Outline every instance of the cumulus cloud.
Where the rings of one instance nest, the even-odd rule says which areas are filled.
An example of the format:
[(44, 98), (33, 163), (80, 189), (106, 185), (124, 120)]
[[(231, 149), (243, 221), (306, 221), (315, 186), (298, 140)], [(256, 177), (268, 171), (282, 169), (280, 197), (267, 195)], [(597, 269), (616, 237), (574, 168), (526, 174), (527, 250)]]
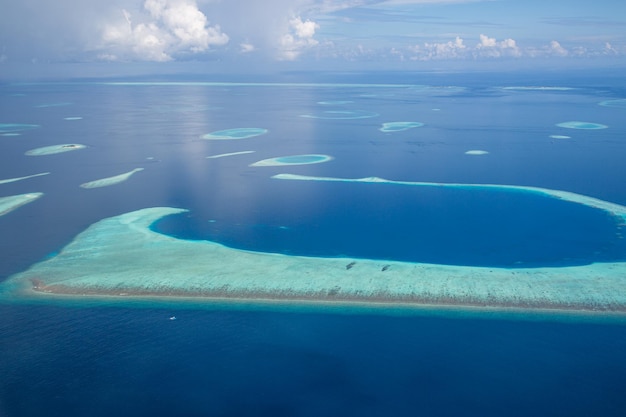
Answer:
[(124, 19), (115, 24), (106, 25), (102, 35), (102, 48), (107, 50), (99, 55), (102, 59), (109, 60), (122, 59), (127, 60), (166, 61), (172, 60), (175, 56), (206, 51), (212, 46), (224, 45), (229, 41), (229, 37), (223, 33), (218, 25), (210, 26), (206, 17), (198, 8), (195, 0), (146, 0), (143, 5), (143, 9), (139, 16), (140, 23), (134, 24), (131, 13), (124, 9), (120, 12)]
[(559, 56), (566, 56), (569, 54), (567, 50), (561, 46), (559, 42), (558, 42), (554, 40), (550, 42), (550, 51), (552, 55)]
[(246, 42), (242, 42), (244, 43), (240, 43), (240, 52), (243, 53), (248, 53), (252, 52), (256, 50), (255, 46), (253, 44)]
[[(594, 53), (584, 48), (577, 47), (570, 50), (563, 47), (558, 41), (554, 40), (548, 44), (540, 47), (520, 47), (514, 39), (508, 38), (500, 41), (487, 35), (481, 34), (477, 43), (473, 46), (468, 45), (465, 40), (457, 36), (453, 41), (437, 43), (427, 43), (412, 46), (408, 49), (413, 53), (411, 60), (424, 60), (462, 59), (507, 58), (518, 58), (522, 57), (537, 58), (577, 56), (590, 56)], [(602, 51), (603, 55), (618, 55), (619, 51), (607, 43)]]
[(289, 31), (280, 38), (279, 50), (279, 54), (278, 58), (284, 60), (294, 60), (298, 58), (305, 49), (312, 47), (320, 43), (314, 39), (315, 31), (319, 28), (318, 24), (310, 20), (303, 21), (300, 16), (292, 18), (289, 22)]
[(605, 46), (603, 51), (605, 55), (618, 55), (619, 53), (608, 41), (607, 43), (606, 41)]
[(476, 56), (497, 58), (496, 57), (508, 56), (517, 57), (522, 56), (522, 54), (515, 40), (509, 38), (502, 41), (498, 41), (494, 38), (491, 38), (483, 34), (480, 34), (480, 41), (476, 46), (474, 52)]
[(552, 40), (549, 44), (538, 47), (529, 47), (524, 52), (525, 56), (536, 58), (541, 57), (545, 58), (552, 57), (563, 57), (574, 56), (583, 57), (593, 55), (590, 51), (583, 47), (574, 47), (569, 50), (565, 48), (556, 40)]
[(422, 46), (417, 45), (412, 48), (412, 51), (418, 54), (413, 58), (418, 60), (449, 59), (464, 57), (467, 49), (463, 39), (457, 36), (454, 41), (450, 41), (443, 43), (426, 43)]

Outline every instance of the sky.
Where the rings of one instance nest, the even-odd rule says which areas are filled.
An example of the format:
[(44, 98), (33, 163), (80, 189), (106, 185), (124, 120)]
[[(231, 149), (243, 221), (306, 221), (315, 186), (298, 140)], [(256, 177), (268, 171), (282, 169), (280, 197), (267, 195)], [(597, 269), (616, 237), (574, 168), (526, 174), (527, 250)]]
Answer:
[(4, 2), (0, 16), (0, 73), (16, 66), (50, 63), (115, 63), (119, 65), (141, 64), (153, 68), (170, 63), (201, 63), (224, 70), (357, 68), (398, 69), (440, 68), (469, 65), (500, 65), (527, 68), (548, 63), (553, 66), (622, 65), (626, 62), (626, 1), (619, 0), (248, 0), (21, 0)]

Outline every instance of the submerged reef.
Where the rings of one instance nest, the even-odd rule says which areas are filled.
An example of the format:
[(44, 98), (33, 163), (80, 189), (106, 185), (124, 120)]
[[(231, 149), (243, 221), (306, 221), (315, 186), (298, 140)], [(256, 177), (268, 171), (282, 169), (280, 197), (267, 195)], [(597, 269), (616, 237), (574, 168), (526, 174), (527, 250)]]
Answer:
[(263, 128), (235, 128), (233, 129), (229, 129), (217, 131), (212, 132), (201, 136), (202, 139), (209, 140), (231, 140), (244, 139), (262, 135), (268, 132), (268, 130)]
[(5, 123), (0, 123), (0, 133), (14, 133), (27, 130), (34, 129), (39, 127), (39, 125), (33, 124), (27, 124)]
[(28, 194), (23, 194), (4, 197), (0, 197), (0, 216), (7, 214), (16, 209), (24, 205), (36, 200), (42, 196), (43, 196), (43, 193), (26, 193)]
[(599, 105), (607, 107), (626, 108), (626, 99), (616, 99), (614, 100), (608, 100), (600, 102)]
[(300, 165), (314, 164), (327, 162), (332, 160), (334, 158), (328, 155), (316, 154), (305, 154), (301, 155), (284, 156), (266, 159), (258, 161), (250, 165), (255, 167), (270, 166), (277, 166)]
[(143, 170), (143, 168), (137, 168), (125, 173), (114, 176), (100, 179), (81, 184), (80, 187), (88, 189), (97, 188), (114, 185), (123, 182), (127, 180), (135, 173)]
[(48, 175), (51, 173), (49, 172), (43, 172), (45, 173), (40, 173), (22, 177), (11, 178), (2, 180), (0, 180), (0, 184), (10, 183), (37, 177), (42, 176)]
[(385, 122), (379, 130), (382, 132), (395, 132), (404, 131), (415, 128), (424, 126), (424, 124), (420, 122)]
[(602, 124), (589, 122), (575, 121), (570, 121), (568, 122), (558, 123), (557, 126), (560, 127), (573, 129), (592, 130), (606, 129), (608, 126)]

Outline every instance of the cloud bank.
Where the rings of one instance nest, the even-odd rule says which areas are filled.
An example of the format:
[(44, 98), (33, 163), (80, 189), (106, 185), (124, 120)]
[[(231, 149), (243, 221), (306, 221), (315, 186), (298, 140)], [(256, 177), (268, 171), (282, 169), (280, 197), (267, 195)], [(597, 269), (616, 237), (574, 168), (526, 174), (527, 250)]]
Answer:
[(143, 9), (139, 16), (139, 23), (133, 23), (134, 16), (124, 8), (119, 13), (124, 17), (119, 22), (105, 26), (102, 36), (101, 50), (106, 51), (99, 54), (100, 59), (109, 60), (124, 60), (169, 61), (179, 56), (201, 53), (208, 51), (210, 47), (228, 44), (229, 36), (222, 32), (219, 25), (210, 26), (207, 17), (199, 10), (195, 0), (146, 0), (143, 5)]
[(487, 61), (500, 60), (561, 59), (565, 62), (583, 58), (593, 63), (595, 57), (610, 57), (616, 61), (626, 58), (626, 36), (618, 23), (619, 9), (600, 13), (592, 5), (584, 7), (599, 15), (593, 18), (563, 19), (544, 17), (555, 8), (546, 6), (520, 17), (510, 15), (511, 6), (495, 8), (493, 0), (140, 0), (60, 0), (56, 3), (37, 0), (8, 1), (0, 14), (0, 66), (15, 63), (117, 61), (124, 62), (219, 61), (236, 66), (299, 61), (309, 69), (315, 60), (321, 67), (326, 63), (370, 62), (391, 67), (401, 61), (416, 62), (453, 60)]
[(558, 41), (554, 40), (545, 45), (538, 47), (531, 46), (522, 47), (513, 39), (509, 38), (499, 41), (495, 38), (480, 33), (478, 43), (472, 44), (458, 36), (454, 40), (438, 43), (428, 43), (418, 44), (408, 47), (406, 53), (402, 53), (394, 49), (393, 54), (402, 58), (417, 61), (464, 59), (528, 58), (573, 57), (585, 57), (619, 55), (620, 53), (610, 43), (606, 42), (603, 48), (591, 50), (585, 48), (575, 47), (569, 50), (562, 46)]

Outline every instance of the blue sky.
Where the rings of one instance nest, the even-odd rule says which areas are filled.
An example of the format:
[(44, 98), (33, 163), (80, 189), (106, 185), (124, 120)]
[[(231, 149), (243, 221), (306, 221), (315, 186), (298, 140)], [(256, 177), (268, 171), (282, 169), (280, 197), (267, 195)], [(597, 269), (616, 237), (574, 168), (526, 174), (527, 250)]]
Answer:
[(530, 67), (547, 63), (553, 66), (614, 65), (624, 63), (626, 55), (626, 2), (621, 0), (336, 0), (112, 0), (105, 2), (98, 0), (20, 0), (4, 4), (0, 20), (0, 71), (11, 64), (33, 64), (53, 62), (151, 63), (155, 66), (168, 62), (207, 62), (223, 68), (369, 68), (419, 68), (501, 63), (508, 66)]

